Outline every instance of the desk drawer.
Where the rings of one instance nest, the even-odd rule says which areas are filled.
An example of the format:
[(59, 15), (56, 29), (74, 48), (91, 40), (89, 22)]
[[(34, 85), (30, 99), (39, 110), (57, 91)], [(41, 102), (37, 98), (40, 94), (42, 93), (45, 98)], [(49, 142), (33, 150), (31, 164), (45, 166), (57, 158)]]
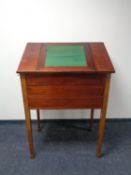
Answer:
[(33, 96), (31, 95), (38, 96), (36, 95), (41, 96), (43, 96), (45, 98), (85, 98), (97, 96), (102, 96), (104, 92), (104, 88), (100, 86), (97, 87), (93, 86), (31, 86), (27, 87), (28, 96)]
[(100, 108), (102, 107), (102, 103), (103, 99), (101, 96), (95, 97), (91, 97), (86, 99), (85, 97), (84, 99), (78, 98), (62, 98), (64, 99), (60, 98), (56, 99), (52, 98), (45, 98), (41, 96), (32, 96), (30, 97), (29, 98), (29, 107), (32, 109), (40, 109), (38, 108), (43, 109), (81, 109), (96, 108)]
[(104, 76), (102, 75), (94, 75), (78, 74), (63, 74), (57, 75), (59, 74), (54, 75), (56, 74), (50, 75), (52, 74), (43, 75), (39, 74), (37, 75), (33, 75), (31, 74), (26, 76), (27, 86), (36, 86), (40, 85), (38, 86), (57, 85), (55, 86), (60, 85), (64, 85), (62, 86), (69, 85), (78, 85), (76, 86), (80, 85), (99, 86), (97, 85), (103, 86), (104, 84)]

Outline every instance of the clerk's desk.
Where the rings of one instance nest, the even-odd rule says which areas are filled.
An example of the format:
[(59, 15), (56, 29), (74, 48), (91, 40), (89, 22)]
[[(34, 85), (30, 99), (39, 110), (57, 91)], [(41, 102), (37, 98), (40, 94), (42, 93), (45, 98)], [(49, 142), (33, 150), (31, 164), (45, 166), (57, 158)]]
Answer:
[[(98, 137), (97, 156), (101, 158), (101, 150), (103, 139), (103, 135), (105, 123), (110, 82), (111, 74), (115, 72), (115, 71), (105, 47), (103, 43), (27, 43), (26, 47), (19, 66), (17, 71), (20, 75), (24, 106), (26, 123), (30, 154), (31, 159), (35, 157), (33, 145), (32, 129), (30, 113), (31, 109), (37, 109), (38, 124), (39, 126), (39, 110), (42, 109), (91, 109), (91, 115), (93, 115), (93, 109), (101, 109), (99, 125)], [(86, 60), (86, 65), (59, 66), (55, 65), (50, 66), (45, 64), (46, 62), (47, 47), (52, 46), (73, 46), (79, 46), (83, 48)]]

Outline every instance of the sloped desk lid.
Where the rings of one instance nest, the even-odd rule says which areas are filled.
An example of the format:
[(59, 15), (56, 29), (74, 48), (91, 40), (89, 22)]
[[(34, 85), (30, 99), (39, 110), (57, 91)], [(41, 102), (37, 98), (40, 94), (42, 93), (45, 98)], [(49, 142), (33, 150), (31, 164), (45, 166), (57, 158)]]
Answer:
[[(63, 73), (67, 72), (74, 73), (114, 73), (115, 71), (110, 58), (103, 42), (94, 42), (92, 43), (27, 43), (25, 50), (16, 73), (58, 73), (56, 72)], [(56, 54), (56, 58), (52, 55)], [(52, 56), (54, 60), (52, 62)], [(68, 50), (68, 52), (64, 52)], [(61, 45), (61, 50), (60, 48)], [(60, 59), (59, 61), (57, 60)]]

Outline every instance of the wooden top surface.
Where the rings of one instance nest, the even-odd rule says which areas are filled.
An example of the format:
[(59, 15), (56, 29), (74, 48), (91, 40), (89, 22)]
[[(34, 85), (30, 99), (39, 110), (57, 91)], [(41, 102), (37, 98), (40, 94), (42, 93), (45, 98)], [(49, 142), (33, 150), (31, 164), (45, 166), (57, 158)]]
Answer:
[[(17, 73), (53, 73), (60, 72), (79, 73), (114, 73), (115, 71), (110, 59), (110, 58), (104, 45), (104, 43), (27, 43), (24, 53), (20, 62), (19, 66), (17, 70)], [(48, 67), (44, 66), (46, 54), (46, 48), (47, 46), (51, 46), (54, 45), (82, 45), (84, 48), (85, 54), (86, 56), (87, 66), (83, 67)]]

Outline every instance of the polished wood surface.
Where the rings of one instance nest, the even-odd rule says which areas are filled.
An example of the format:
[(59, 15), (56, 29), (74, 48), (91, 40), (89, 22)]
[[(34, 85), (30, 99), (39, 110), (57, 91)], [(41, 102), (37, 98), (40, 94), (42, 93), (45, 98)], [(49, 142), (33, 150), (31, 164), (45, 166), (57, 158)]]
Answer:
[(105, 88), (104, 92), (103, 105), (101, 109), (100, 119), (99, 124), (98, 139), (98, 143), (97, 154), (98, 157), (101, 157), (102, 153), (101, 148), (102, 150), (102, 144), (103, 140), (104, 132), (106, 117), (107, 108), (108, 100), (109, 93), (110, 81), (110, 77), (111, 79), (110, 75), (105, 75), (107, 76), (106, 79)]
[(58, 75), (60, 74), (42, 76), (41, 74), (37, 75), (33, 74), (32, 75), (28, 75), (26, 76), (27, 86), (27, 91), (29, 104), (30, 108), (35, 109), (35, 108), (54, 109), (62, 109), (89, 108), (100, 108), (102, 105), (103, 98), (104, 92), (105, 80), (105, 76), (103, 75), (82, 75), (77, 74), (77, 76), (74, 74), (66, 74)]
[[(65, 72), (86, 73), (112, 73), (114, 72), (114, 68), (112, 64), (109, 56), (104, 45), (104, 43), (28, 43), (25, 49), (22, 59), (18, 68), (17, 73), (46, 73)], [(44, 66), (44, 62), (46, 54), (46, 47), (49, 45), (67, 45), (82, 45), (84, 48), (88, 65), (87, 67), (46, 67)]]
[(33, 145), (33, 141), (32, 130), (31, 118), (30, 114), (30, 110), (27, 97), (27, 89), (25, 77), (26, 76), (22, 75), (20, 76), (21, 80), (21, 84), (23, 97), (24, 107), (24, 109), (26, 121), (26, 126), (28, 138), (30, 154), (31, 159), (33, 159), (35, 156)]
[[(36, 109), (37, 115), (37, 122), (38, 130), (40, 130), (40, 109), (91, 109), (91, 115), (89, 128), (92, 129), (94, 112), (95, 109), (101, 109), (101, 113), (99, 125), (98, 139), (97, 156), (100, 157), (105, 123), (107, 106), (109, 90), (110, 80), (111, 73), (115, 72), (109, 56), (103, 43), (28, 43), (25, 50), (18, 68), (16, 72), (20, 74), (24, 105), (28, 138), (29, 143), (30, 155), (32, 159), (35, 156), (33, 146), (33, 141), (31, 124), (30, 109)], [(46, 54), (46, 47), (49, 45), (64, 45), (78, 44), (83, 46), (84, 48), (88, 65), (85, 67), (45, 67), (44, 63)]]

